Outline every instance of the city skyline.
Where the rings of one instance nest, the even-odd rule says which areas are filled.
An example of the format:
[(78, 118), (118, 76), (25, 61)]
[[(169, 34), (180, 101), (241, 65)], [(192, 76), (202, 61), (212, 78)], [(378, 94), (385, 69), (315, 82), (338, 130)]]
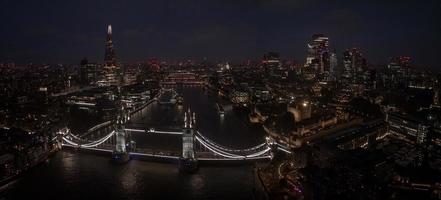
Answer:
[(441, 44), (441, 0), (416, 1), (272, 0), (240, 0), (130, 1), (102, 0), (30, 1), (0, 0), (0, 21), (5, 29), (0, 35), (0, 199), (108, 199), (248, 199), (252, 200), (395, 199), (441, 199), (441, 75), (438, 48)]
[[(282, 59), (294, 59), (299, 63), (305, 63), (307, 42), (313, 34), (322, 33), (330, 38), (330, 48), (337, 50), (337, 56), (341, 58), (344, 50), (356, 47), (360, 49), (371, 64), (387, 64), (392, 56), (411, 56), (414, 64), (425, 69), (437, 69), (436, 46), (440, 43), (438, 25), (439, 19), (434, 11), (440, 4), (432, 0), (421, 6), (415, 1), (406, 1), (399, 4), (378, 2), (369, 4), (362, 2), (357, 3), (306, 1), (291, 3), (283, 1), (261, 2), (263, 1), (223, 2), (216, 1), (212, 4), (193, 1), (185, 3), (157, 2), (136, 2), (131, 4), (112, 2), (107, 4), (78, 2), (69, 2), (58, 5), (46, 2), (38, 3), (39, 10), (29, 8), (35, 3), (24, 3), (8, 1), (1, 1), (4, 22), (9, 31), (0, 34), (3, 45), (0, 60), (4, 62), (64, 63), (76, 65), (81, 58), (86, 57), (93, 61), (101, 62), (103, 58), (103, 30), (110, 23), (114, 28), (114, 36), (115, 45), (118, 50), (118, 60), (127, 63), (147, 60), (152, 57), (167, 60), (206, 59), (214, 61), (227, 61), (260, 60), (264, 52), (273, 51), (280, 52)], [(17, 15), (18, 8), (29, 14)], [(33, 14), (38, 14), (38, 17), (29, 18)], [(422, 38), (431, 42), (421, 42)], [(405, 16), (399, 14), (412, 13)]]

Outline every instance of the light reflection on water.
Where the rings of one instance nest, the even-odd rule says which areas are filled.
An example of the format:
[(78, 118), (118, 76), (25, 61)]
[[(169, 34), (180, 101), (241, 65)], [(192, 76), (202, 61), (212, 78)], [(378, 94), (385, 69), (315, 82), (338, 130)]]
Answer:
[[(254, 179), (251, 166), (202, 166), (197, 174), (180, 174), (175, 164), (153, 163), (133, 160), (125, 165), (113, 165), (107, 157), (95, 155), (64, 151), (56, 154), (49, 163), (38, 166), (4, 193), (4, 199), (24, 199), (30, 197), (37, 199), (109, 199), (174, 199), (178, 198), (185, 199), (247, 199), (251, 198)], [(69, 168), (75, 166), (75, 169)]]

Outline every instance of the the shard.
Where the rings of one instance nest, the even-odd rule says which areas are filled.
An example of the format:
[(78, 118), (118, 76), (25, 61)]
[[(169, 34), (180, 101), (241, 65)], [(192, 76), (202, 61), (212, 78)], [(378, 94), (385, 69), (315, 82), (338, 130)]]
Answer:
[(108, 25), (108, 29), (107, 36), (105, 54), (105, 66), (110, 67), (112, 67), (116, 66), (116, 59), (113, 45), (112, 36), (112, 29), (111, 25)]

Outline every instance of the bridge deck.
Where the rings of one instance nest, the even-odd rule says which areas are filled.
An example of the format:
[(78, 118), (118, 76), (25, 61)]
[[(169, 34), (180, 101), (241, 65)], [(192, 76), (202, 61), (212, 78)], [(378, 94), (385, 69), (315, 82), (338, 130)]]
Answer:
[[(160, 154), (156, 153), (156, 154), (152, 152), (150, 153), (145, 152), (146, 150), (143, 152), (129, 152), (131, 159), (140, 160), (150, 161), (165, 162), (173, 162), (171, 163), (177, 162), (180, 157), (180, 152), (175, 152), (173, 155), (169, 152)], [(221, 162), (238, 163), (252, 163), (260, 161), (269, 160), (272, 158), (269, 156), (262, 156), (251, 158), (234, 159), (230, 158), (224, 158), (217, 156), (208, 156), (207, 152), (204, 152), (200, 155), (204, 157), (198, 157), (197, 160), (203, 163), (207, 163), (212, 162), (217, 163)], [(63, 148), (82, 151), (84, 152), (95, 153), (103, 155), (107, 155), (110, 157), (113, 151), (111, 148), (83, 148), (85, 147), (80, 148), (76, 146), (67, 144), (63, 144)]]

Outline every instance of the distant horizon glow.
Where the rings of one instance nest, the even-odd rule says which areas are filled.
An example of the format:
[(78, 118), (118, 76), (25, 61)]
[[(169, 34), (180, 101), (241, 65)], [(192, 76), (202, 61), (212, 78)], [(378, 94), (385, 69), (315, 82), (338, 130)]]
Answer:
[(307, 44), (313, 34), (321, 33), (328, 37), (330, 49), (335, 49), (340, 63), (344, 49), (358, 48), (372, 65), (387, 64), (392, 57), (403, 56), (410, 56), (413, 66), (437, 70), (439, 65), (437, 47), (441, 45), (441, 16), (437, 11), (441, 6), (441, 2), (434, 0), (422, 2), (414, 0), (399, 3), (376, 1), (364, 1), (350, 2), (339, 0), (333, 2), (316, 0), (281, 1), (227, 1), (215, 0), (209, 3), (192, 0), (184, 2), (158, 1), (139, 1), (123, 2), (117, 1), (95, 2), (83, 1), (44, 2), (39, 1), (21, 2), (0, 0), (1, 22), (9, 30), (0, 32), (0, 62), (31, 63), (46, 63), (79, 64), (80, 60), (85, 57), (92, 62), (103, 63), (106, 36), (105, 27), (111, 24), (107, 31), (112, 32), (117, 61), (123, 63), (145, 62), (151, 58), (172, 62), (189, 60), (237, 63), (248, 60), (260, 61), (264, 53), (271, 51), (279, 52), (282, 60), (294, 60), (299, 63), (305, 63), (307, 51)]

